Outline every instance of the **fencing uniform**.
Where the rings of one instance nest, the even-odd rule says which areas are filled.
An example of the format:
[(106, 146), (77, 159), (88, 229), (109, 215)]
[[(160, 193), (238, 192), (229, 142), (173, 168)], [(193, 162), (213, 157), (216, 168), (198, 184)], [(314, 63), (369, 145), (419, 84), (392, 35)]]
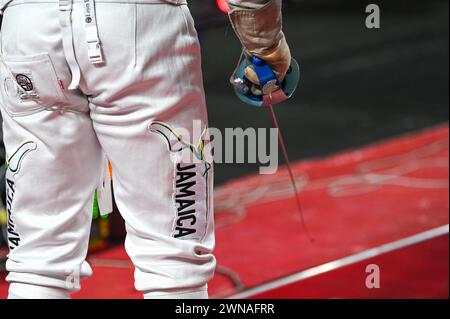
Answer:
[[(104, 187), (106, 159), (112, 163), (116, 203), (125, 220), (127, 233), (125, 247), (135, 266), (135, 286), (148, 298), (207, 298), (207, 281), (212, 278), (215, 266), (212, 189), (213, 177), (212, 161), (208, 153), (207, 118), (201, 71), (200, 51), (194, 24), (185, 0), (0, 0), (0, 10), (3, 14), (0, 60), (0, 101), (8, 166), (6, 174), (9, 257), (7, 264), (10, 298), (66, 298), (80, 288), (79, 279), (91, 275), (92, 271), (86, 262), (94, 189)], [(264, 59), (281, 79), (289, 66), (290, 54), (281, 26), (281, 0), (229, 0), (231, 23), (247, 53)]]
[[(201, 70), (200, 49), (192, 17), (184, 0), (0, 0), (3, 17), (1, 34), (0, 100), (6, 150), (8, 157), (7, 186), (8, 233), (10, 252), (7, 264), (10, 298), (66, 298), (79, 289), (78, 279), (90, 276), (92, 271), (86, 260), (92, 213), (93, 193), (102, 181), (106, 155), (112, 166), (116, 203), (126, 223), (127, 234), (125, 247), (135, 267), (135, 286), (147, 298), (207, 298), (207, 281), (212, 278), (215, 268), (212, 190), (213, 176), (212, 163), (204, 157), (207, 117)], [(201, 133), (195, 134), (195, 125)]]

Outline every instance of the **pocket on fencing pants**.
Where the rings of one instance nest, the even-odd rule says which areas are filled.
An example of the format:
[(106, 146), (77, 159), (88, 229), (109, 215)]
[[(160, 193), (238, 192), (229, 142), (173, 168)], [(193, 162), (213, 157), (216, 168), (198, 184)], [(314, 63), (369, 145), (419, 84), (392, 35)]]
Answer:
[(53, 63), (48, 53), (26, 56), (2, 56), (0, 85), (0, 89), (3, 98), (2, 105), (6, 112), (12, 117), (29, 115), (48, 108), (58, 107), (67, 103), (67, 98), (63, 91), (62, 84), (58, 78)]

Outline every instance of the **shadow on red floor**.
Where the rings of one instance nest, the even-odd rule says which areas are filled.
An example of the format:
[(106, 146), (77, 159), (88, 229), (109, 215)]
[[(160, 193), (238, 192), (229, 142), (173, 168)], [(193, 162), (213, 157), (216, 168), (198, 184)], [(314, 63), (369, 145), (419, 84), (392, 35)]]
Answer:
[[(316, 241), (312, 244), (306, 236), (296, 206), (287, 172), (284, 168), (274, 175), (262, 175), (245, 177), (216, 189), (215, 199), (216, 209), (218, 270), (210, 285), (210, 293), (213, 298), (229, 297), (287, 277), (296, 273), (356, 254), (449, 224), (449, 130), (447, 125), (432, 129), (386, 141), (361, 149), (350, 151), (327, 158), (294, 163), (294, 170), (300, 189), (306, 224)], [(323, 272), (304, 280), (247, 297), (294, 298), (448, 298), (448, 235), (442, 235), (396, 249), (350, 265)], [(95, 272), (93, 277), (83, 282), (83, 289), (74, 298), (141, 298), (133, 287), (133, 270), (123, 248), (117, 247), (91, 256), (90, 262)], [(365, 288), (365, 266), (370, 263), (379, 264), (381, 272), (381, 289), (371, 290)], [(0, 287), (0, 296), (4, 296), (7, 286), (4, 282)]]

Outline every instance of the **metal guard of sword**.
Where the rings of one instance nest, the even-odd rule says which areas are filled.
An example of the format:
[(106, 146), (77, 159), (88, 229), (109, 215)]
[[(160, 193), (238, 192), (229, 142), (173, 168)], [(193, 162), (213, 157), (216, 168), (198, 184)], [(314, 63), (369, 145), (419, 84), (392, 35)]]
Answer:
[[(254, 56), (249, 59), (243, 53), (240, 59), (237, 67), (230, 80), (236, 94), (240, 100), (247, 104), (258, 107), (268, 107), (270, 111), (273, 123), (278, 132), (278, 137), (281, 149), (291, 181), (295, 196), (298, 211), (301, 217), (302, 225), (306, 235), (312, 244), (315, 241), (309, 231), (305, 221), (299, 193), (289, 158), (285, 142), (274, 110), (273, 105), (278, 104), (292, 97), (298, 86), (300, 78), (300, 71), (299, 66), (296, 60), (292, 58), (291, 65), (286, 76), (280, 84), (280, 82), (271, 68), (261, 59)], [(261, 84), (256, 85), (245, 76), (246, 68), (253, 68)]]

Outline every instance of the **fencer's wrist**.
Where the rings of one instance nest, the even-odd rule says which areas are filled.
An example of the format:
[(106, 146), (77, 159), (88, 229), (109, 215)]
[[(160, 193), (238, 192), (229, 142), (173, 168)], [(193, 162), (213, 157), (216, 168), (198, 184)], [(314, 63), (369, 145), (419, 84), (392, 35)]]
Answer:
[(286, 75), (291, 63), (291, 54), (290, 49), (283, 34), (282, 38), (277, 45), (263, 53), (253, 52), (246, 50), (246, 56), (256, 56), (260, 58), (266, 62), (273, 70), (280, 81), (282, 81)]
[(282, 28), (282, 16), (281, 12), (282, 6), (282, 0), (271, 0), (266, 3), (262, 4), (257, 8), (250, 8), (244, 7), (230, 3), (230, 8), (229, 17), (234, 30), (245, 49), (255, 54), (264, 54), (277, 46), (277, 45), (283, 37)]

